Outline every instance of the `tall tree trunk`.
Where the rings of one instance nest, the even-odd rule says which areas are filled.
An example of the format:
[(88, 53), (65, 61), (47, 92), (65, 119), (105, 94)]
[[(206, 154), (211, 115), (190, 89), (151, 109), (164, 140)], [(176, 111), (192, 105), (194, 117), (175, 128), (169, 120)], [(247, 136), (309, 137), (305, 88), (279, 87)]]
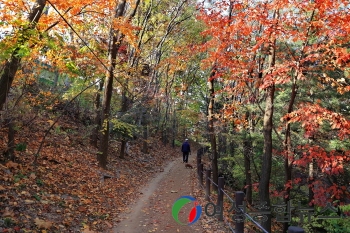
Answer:
[[(108, 153), (109, 135), (109, 126), (110, 108), (113, 88), (114, 70), (115, 70), (117, 53), (120, 46), (123, 38), (122, 34), (115, 30), (111, 28), (110, 36), (109, 59), (110, 64), (108, 73), (105, 80), (104, 85), (104, 93), (103, 100), (101, 122), (102, 120), (102, 128), (100, 144), (99, 152), (97, 154), (97, 158), (100, 166), (106, 169)], [(122, 17), (124, 14), (126, 4), (126, 0), (122, 0), (116, 7), (115, 14), (115, 18)]]
[[(217, 184), (218, 184), (218, 164), (217, 159), (218, 161), (218, 156), (216, 142), (216, 138), (214, 126), (214, 108), (215, 98), (214, 81), (213, 77), (215, 74), (215, 68), (214, 68), (211, 74), (211, 76), (209, 82), (209, 92), (210, 96), (208, 110), (208, 116), (209, 120), (208, 124), (210, 137), (211, 146), (213, 155), (213, 158), (211, 166), (212, 166), (213, 177), (213, 181)], [(213, 190), (217, 190), (217, 186), (213, 184)]]
[[(272, 164), (272, 148), (273, 150), (272, 141), (273, 119), (274, 106), (274, 102), (275, 86), (273, 80), (272, 83), (266, 90), (267, 95), (266, 100), (265, 111), (263, 121), (264, 150), (262, 161), (261, 173), (259, 187), (259, 197), (260, 201), (266, 203), (269, 207), (270, 205), (269, 187), (271, 174)], [(276, 39), (271, 43), (270, 47), (268, 64), (270, 69), (273, 69), (275, 62), (275, 53)], [(271, 214), (268, 215), (268, 220), (262, 223), (262, 226), (269, 232), (271, 232)]]
[(29, 36), (25, 34), (27, 29), (34, 29), (40, 18), (43, 12), (46, 2), (46, 0), (37, 0), (33, 7), (28, 17), (29, 25), (25, 28), (22, 29), (22, 33), (20, 33), (21, 37), (17, 40), (19, 44), (12, 54), (11, 58), (8, 60), (6, 62), (3, 69), (3, 72), (0, 78), (0, 111), (2, 110), (13, 81), (21, 62), (21, 58), (18, 53), (20, 45), (22, 45), (29, 40)]
[[(268, 94), (266, 99), (266, 103), (265, 112), (263, 120), (264, 122), (263, 126), (264, 144), (264, 152), (262, 160), (261, 175), (259, 186), (259, 197), (261, 202), (265, 202), (269, 207), (270, 205), (269, 187), (270, 181), (272, 162), (272, 128), (273, 124), (272, 120), (274, 107), (273, 107), (275, 87), (273, 85), (266, 89)], [(269, 232), (271, 232), (271, 220), (269, 216), (269, 220), (263, 223), (263, 227)]]
[[(292, 146), (291, 133), (290, 124), (287, 120), (285, 128), (285, 132), (284, 150), (286, 154), (285, 155), (284, 165), (285, 171), (285, 183), (291, 182), (292, 178), (292, 164), (294, 160)], [(292, 90), (291, 96), (288, 108), (288, 113), (290, 113), (293, 111), (293, 107), (296, 97), (297, 91), (296, 76), (293, 81)], [(290, 198), (291, 186), (288, 185), (285, 191), (284, 200), (286, 204), (290, 201)], [(283, 232), (284, 232), (288, 231), (289, 223), (284, 223), (283, 228)]]

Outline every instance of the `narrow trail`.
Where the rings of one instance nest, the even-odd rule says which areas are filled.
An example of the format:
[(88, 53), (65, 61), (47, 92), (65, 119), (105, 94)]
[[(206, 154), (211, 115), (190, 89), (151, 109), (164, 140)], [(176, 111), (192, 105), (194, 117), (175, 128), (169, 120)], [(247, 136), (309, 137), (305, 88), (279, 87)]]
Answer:
[[(181, 196), (188, 195), (192, 195), (195, 176), (195, 169), (191, 169), (185, 168), (185, 164), (182, 162), (182, 158), (179, 156), (176, 160), (172, 161), (164, 168), (164, 172), (160, 173), (147, 184), (145, 186), (141, 191), (142, 194), (135, 204), (129, 207), (130, 212), (125, 214), (122, 221), (117, 224), (112, 231), (114, 233), (130, 233), (153, 232), (184, 233), (203, 232), (199, 222), (197, 222), (190, 226), (185, 225), (185, 226), (179, 224), (173, 219), (171, 211), (174, 201)], [(180, 212), (180, 222), (186, 222), (185, 216), (189, 211), (191, 207), (186, 205)], [(193, 165), (195, 164), (195, 159), (193, 155), (189, 159), (189, 163)]]

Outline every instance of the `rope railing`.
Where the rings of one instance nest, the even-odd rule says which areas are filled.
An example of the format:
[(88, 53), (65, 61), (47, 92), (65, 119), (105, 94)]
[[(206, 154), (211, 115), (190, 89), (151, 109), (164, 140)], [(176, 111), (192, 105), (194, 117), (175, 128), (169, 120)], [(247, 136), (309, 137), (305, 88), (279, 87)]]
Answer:
[[(209, 216), (213, 216), (218, 215), (218, 220), (224, 222), (226, 226), (228, 226), (232, 233), (244, 233), (244, 219), (246, 218), (257, 227), (264, 233), (269, 233), (264, 227), (251, 216), (247, 213), (240, 207), (244, 205), (245, 192), (239, 191), (235, 191), (235, 201), (224, 189), (224, 177), (219, 177), (217, 185), (211, 177), (211, 169), (204, 170), (204, 166), (201, 162), (201, 155), (197, 153), (197, 173), (199, 181), (199, 187), (205, 190), (205, 200), (209, 202), (206, 206), (206, 212), (208, 204), (214, 206), (214, 214)], [(223, 201), (224, 195), (233, 203), (232, 207), (229, 211), (235, 210), (233, 218), (235, 222), (235, 230), (231, 225), (230, 221), (224, 216), (223, 211)], [(288, 229), (288, 233), (303, 233), (305, 232), (301, 227), (290, 226)], [(216, 204), (212, 204), (216, 202), (214, 201), (210, 194), (210, 186), (217, 188), (218, 192)], [(216, 213), (218, 209), (221, 213)], [(206, 177), (203, 180), (203, 174)], [(204, 180), (205, 182), (205, 186), (203, 186)], [(237, 219), (234, 217), (238, 217)]]
[(261, 230), (265, 233), (270, 233), (267, 231), (257, 222), (248, 214), (243, 211), (243, 210), (239, 208), (246, 217), (258, 227), (261, 229), (259, 230)]
[(236, 202), (222, 189), (221, 191), (225, 194), (228, 199), (230, 199), (231, 202), (234, 203)]
[(212, 179), (208, 177), (207, 179), (211, 181), (212, 185), (213, 184), (217, 187), (219, 187), (218, 184), (215, 183)]
[(226, 218), (225, 216), (224, 218), (224, 223), (230, 228), (231, 232), (236, 233), (234, 229), (232, 227), (230, 223)]
[[(223, 202), (224, 194), (233, 204), (233, 206), (236, 211), (242, 213), (253, 223), (265, 233), (268, 233), (263, 227), (250, 216), (246, 213), (240, 208), (237, 208), (238, 206), (243, 204), (244, 195), (243, 191), (238, 194), (240, 195), (236, 195), (236, 200), (233, 200), (229, 194), (224, 190), (224, 177), (219, 177), (217, 184), (211, 177), (211, 170), (204, 170), (204, 166), (201, 162), (201, 156), (197, 156), (197, 173), (199, 181), (199, 187), (205, 190), (205, 200), (211, 203), (208, 203), (214, 206), (214, 212), (213, 216), (218, 214), (218, 220), (224, 222), (226, 226), (230, 229), (231, 232), (236, 233), (244, 233), (244, 219), (235, 222), (235, 230), (232, 226), (230, 222), (224, 215)], [(212, 186), (218, 189), (218, 194), (216, 203), (218, 205), (212, 204), (216, 202), (214, 201), (210, 194), (210, 187)], [(205, 180), (205, 188), (203, 184)], [(205, 179), (202, 177), (205, 176)], [(207, 210), (207, 203), (206, 208), (207, 212)], [(219, 213), (216, 211), (219, 210)]]
[[(267, 231), (256, 221), (248, 214), (245, 212), (244, 211), (244, 210), (239, 207), (237, 207), (246, 217), (265, 233), (270, 233)], [(232, 203), (236, 203), (235, 202), (223, 189), (221, 190)]]

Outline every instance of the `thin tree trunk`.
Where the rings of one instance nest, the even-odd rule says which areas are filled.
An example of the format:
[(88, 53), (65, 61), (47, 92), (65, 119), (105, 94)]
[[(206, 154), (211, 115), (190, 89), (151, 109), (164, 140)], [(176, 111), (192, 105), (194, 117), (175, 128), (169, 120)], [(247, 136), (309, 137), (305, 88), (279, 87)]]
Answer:
[[(213, 177), (213, 181), (217, 184), (218, 184), (218, 164), (217, 159), (218, 161), (218, 156), (216, 142), (216, 138), (214, 126), (214, 108), (215, 98), (214, 81), (213, 77), (215, 74), (215, 68), (214, 68), (211, 74), (211, 76), (209, 82), (209, 92), (210, 96), (208, 110), (208, 116), (209, 120), (208, 124), (210, 137), (211, 146), (213, 155), (213, 158), (211, 166), (212, 166)], [(217, 186), (213, 184), (213, 190), (217, 190)]]
[(118, 156), (122, 159), (126, 158), (125, 157), (125, 154), (127, 142), (126, 140), (121, 140), (120, 155)]
[(29, 40), (29, 36), (26, 34), (26, 30), (35, 28), (35, 27), (39, 20), (43, 12), (46, 2), (46, 0), (37, 0), (32, 9), (30, 15), (29, 13), (28, 20), (29, 24), (27, 28), (22, 29), (21, 37), (17, 40), (19, 44), (12, 54), (11, 58), (5, 63), (2, 74), (0, 78), (0, 111), (2, 110), (5, 103), (13, 81), (21, 62), (21, 58), (18, 53), (20, 44), (23, 44)]
[(252, 147), (250, 139), (247, 139), (243, 142), (244, 146), (244, 158), (245, 176), (245, 187), (244, 187), (247, 203), (251, 205), (252, 203), (252, 188), (251, 169), (251, 159), (250, 161), (251, 153), (251, 147)]
[[(284, 149), (285, 153), (286, 153), (284, 162), (285, 174), (285, 183), (288, 184), (292, 179), (292, 164), (294, 160), (293, 155), (292, 146), (291, 133), (290, 124), (287, 120), (285, 128), (286, 134), (284, 144)], [(288, 108), (288, 113), (291, 113), (293, 110), (293, 106), (296, 98), (297, 90), (296, 79), (293, 80), (292, 91), (291, 96)], [(288, 185), (285, 191), (284, 199), (285, 203), (289, 203), (290, 199), (291, 186)], [(289, 223), (284, 223), (283, 228), (283, 232), (287, 232), (289, 225)]]
[[(309, 177), (308, 181), (309, 189), (309, 193), (308, 200), (309, 198), (309, 203), (313, 203), (314, 196), (313, 187), (313, 180), (314, 176), (313, 178), (314, 170), (314, 164), (312, 160), (309, 164)], [(313, 204), (312, 205), (313, 207)]]
[(6, 156), (8, 160), (14, 161), (14, 157), (15, 139), (15, 135), (14, 124), (12, 119), (6, 119), (5, 122), (7, 124), (8, 130), (8, 140), (7, 147), (8, 147), (5, 153)]
[[(263, 153), (261, 172), (259, 187), (259, 198), (261, 202), (266, 203), (267, 206), (270, 206), (269, 186), (270, 182), (271, 173), (272, 165), (272, 148), (273, 150), (272, 141), (273, 119), (274, 106), (274, 102), (275, 86), (272, 80), (272, 84), (266, 89), (267, 95), (266, 100), (265, 111), (263, 121), (264, 148), (264, 155)], [(275, 62), (275, 51), (276, 39), (270, 44), (270, 52), (268, 64), (270, 69), (274, 68)], [(262, 226), (269, 232), (271, 232), (271, 214), (268, 215), (268, 220), (262, 223)]]
[[(262, 160), (262, 164), (261, 171), (262, 171), (259, 186), (259, 195), (260, 201), (266, 203), (268, 207), (270, 204), (269, 187), (270, 181), (272, 162), (272, 128), (273, 106), (275, 88), (273, 84), (271, 87), (267, 88), (268, 95), (266, 99), (266, 105), (265, 110), (263, 130), (264, 140), (264, 152)], [(263, 227), (269, 232), (271, 232), (271, 220), (269, 217), (269, 221), (263, 222)]]
[(148, 147), (148, 125), (147, 114), (146, 110), (143, 114), (142, 119), (143, 117), (142, 121), (143, 129), (143, 147), (142, 152), (146, 154), (150, 153), (149, 152)]
[[(104, 83), (104, 91), (102, 113), (101, 119), (102, 123), (102, 130), (100, 144), (99, 152), (97, 154), (97, 159), (101, 167), (106, 168), (107, 162), (108, 153), (109, 135), (109, 126), (110, 108), (113, 88), (114, 70), (115, 70), (117, 53), (122, 41), (123, 37), (120, 33), (112, 29), (111, 28), (110, 36), (109, 61), (110, 63), (109, 70)], [(122, 17), (124, 14), (126, 4), (126, 0), (122, 0), (116, 7), (115, 18)]]
[[(124, 85), (122, 93), (122, 103), (121, 110), (119, 110), (123, 113), (121, 114), (125, 114), (127, 112), (128, 108), (128, 103), (129, 99), (127, 95), (127, 91), (128, 81), (126, 80), (124, 84), (122, 85)], [(127, 141), (124, 137), (121, 141), (121, 145), (119, 157), (122, 159), (126, 158), (125, 157), (125, 153), (127, 142)]]
[(101, 128), (101, 111), (100, 107), (101, 103), (101, 94), (104, 84), (105, 83), (101, 80), (99, 84), (99, 87), (96, 94), (95, 99), (95, 104), (94, 102), (95, 108), (95, 116), (94, 123), (95, 127), (93, 130), (91, 137), (91, 141), (90, 143), (97, 148), (98, 148), (98, 143), (97, 145), (99, 132)]
[[(252, 152), (253, 148), (251, 139), (250, 132), (252, 129), (251, 127), (250, 129), (245, 135), (243, 143), (244, 166), (245, 168), (245, 187), (244, 187), (247, 203), (251, 205), (252, 203), (252, 181), (251, 162)], [(247, 119), (248, 118), (250, 117), (248, 111), (246, 114)], [(251, 117), (250, 120), (251, 122)]]
[(172, 125), (173, 123), (172, 134), (172, 148), (175, 148), (175, 143), (177, 130), (176, 113), (176, 106), (174, 105), (173, 117), (173, 121)]

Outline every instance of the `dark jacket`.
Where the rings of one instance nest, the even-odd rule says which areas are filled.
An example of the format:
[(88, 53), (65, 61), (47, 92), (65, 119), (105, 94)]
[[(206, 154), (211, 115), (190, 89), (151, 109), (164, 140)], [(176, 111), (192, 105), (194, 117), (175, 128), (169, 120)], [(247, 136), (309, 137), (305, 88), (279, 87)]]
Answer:
[(182, 148), (181, 151), (184, 152), (191, 152), (189, 143), (186, 141), (182, 144)]

